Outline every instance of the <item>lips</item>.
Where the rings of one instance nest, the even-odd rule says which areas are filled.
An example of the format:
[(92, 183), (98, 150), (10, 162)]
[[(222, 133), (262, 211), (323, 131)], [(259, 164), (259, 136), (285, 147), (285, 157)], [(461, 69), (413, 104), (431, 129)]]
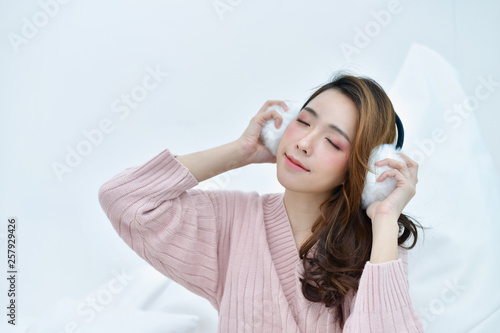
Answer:
[(302, 163), (291, 156), (285, 154), (285, 155), (290, 161), (304, 169), (308, 171), (309, 171), (308, 169), (304, 167)]

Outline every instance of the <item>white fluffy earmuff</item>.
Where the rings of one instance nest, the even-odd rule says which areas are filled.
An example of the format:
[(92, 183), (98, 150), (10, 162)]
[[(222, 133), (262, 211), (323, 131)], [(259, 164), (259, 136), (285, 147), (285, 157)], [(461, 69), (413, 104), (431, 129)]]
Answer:
[[(383, 172), (392, 168), (386, 165), (382, 166), (376, 166), (373, 164), (386, 158), (390, 158), (402, 162), (406, 162), (396, 153), (401, 153), (402, 149), (397, 151), (394, 144), (385, 144), (375, 147), (371, 153), (369, 160), (369, 166), (370, 170), (367, 172), (365, 184), (362, 193), (362, 198), (361, 205), (364, 210), (372, 203), (378, 201), (382, 201), (396, 188), (397, 182), (394, 178), (388, 177), (382, 182), (375, 181)], [(297, 116), (301, 109), (301, 104), (296, 101), (285, 100), (289, 110), (285, 112), (282, 107), (277, 105), (269, 107), (266, 112), (273, 109), (279, 112), (283, 119), (282, 125), (278, 130), (275, 126), (275, 119), (270, 119), (262, 127), (260, 138), (264, 144), (274, 156), (276, 156), (279, 144), (282, 136), (286, 128)]]
[(403, 152), (396, 149), (394, 144), (383, 144), (374, 148), (371, 153), (369, 160), (369, 171), (367, 171), (365, 183), (363, 188), (361, 205), (364, 210), (372, 203), (378, 201), (383, 201), (388, 195), (394, 191), (397, 185), (397, 181), (393, 178), (389, 177), (380, 182), (376, 181), (381, 174), (387, 170), (393, 169), (387, 165), (379, 166), (374, 166), (375, 163), (384, 159), (389, 158), (405, 163), (405, 160), (399, 155), (397, 154)]
[(291, 101), (285, 100), (286, 104), (289, 108), (286, 112), (281, 106), (277, 105), (268, 107), (265, 112), (274, 109), (282, 116), (283, 122), (278, 130), (275, 126), (275, 121), (273, 118), (267, 121), (263, 126), (261, 132), (260, 137), (264, 144), (270, 151), (274, 156), (276, 156), (279, 144), (282, 136), (286, 128), (297, 116), (300, 111), (301, 106), (302, 105), (295, 101)]

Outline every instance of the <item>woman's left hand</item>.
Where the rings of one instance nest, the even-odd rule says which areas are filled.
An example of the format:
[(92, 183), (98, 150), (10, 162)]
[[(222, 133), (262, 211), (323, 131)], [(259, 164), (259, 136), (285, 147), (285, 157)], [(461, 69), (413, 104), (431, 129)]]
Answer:
[(389, 217), (397, 220), (401, 214), (404, 208), (416, 193), (416, 185), (418, 181), (417, 177), (418, 169), (418, 163), (411, 159), (403, 153), (398, 153), (405, 161), (406, 163), (400, 162), (396, 160), (388, 158), (381, 160), (374, 164), (377, 166), (382, 166), (387, 165), (393, 169), (383, 172), (377, 180), (378, 181), (382, 181), (389, 177), (394, 178), (397, 182), (397, 186), (392, 193), (382, 201), (378, 201), (371, 204), (367, 207), (366, 212), (372, 221), (380, 217)]

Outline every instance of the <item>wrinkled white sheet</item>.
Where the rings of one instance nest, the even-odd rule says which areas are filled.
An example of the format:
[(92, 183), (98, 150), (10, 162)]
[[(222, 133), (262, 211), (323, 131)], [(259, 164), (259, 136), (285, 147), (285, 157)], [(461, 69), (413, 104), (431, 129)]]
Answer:
[(73, 300), (69, 298), (62, 299), (52, 308), (30, 325), (25, 333), (72, 332), (79, 330), (83, 333), (107, 333), (112, 332), (129, 333), (190, 333), (215, 332), (217, 325), (217, 312), (208, 301), (190, 292), (183, 287), (167, 278), (147, 264), (130, 272), (116, 272), (115, 277), (123, 273), (134, 278), (121, 284), (117, 281), (111, 282), (113, 278), (96, 287), (80, 300)]
[[(500, 246), (498, 239), (500, 228), (497, 209), (500, 203), (500, 187), (499, 176), (495, 171), (491, 154), (486, 148), (474, 114), (482, 103), (495, 92), (494, 84), (487, 83), (492, 77), (479, 77), (473, 91), (464, 91), (454, 68), (442, 57), (431, 49), (422, 45), (413, 44), (400, 71), (389, 95), (406, 128), (405, 149), (419, 164), (417, 193), (408, 206), (407, 212), (425, 225), (434, 228), (426, 231), (425, 240), (421, 239), (416, 249), (410, 252), (410, 289), (414, 304), (423, 321), (427, 332), (497, 332), (500, 319), (500, 294), (497, 286), (500, 274)], [(464, 109), (462, 116), (453, 110)]]
[[(419, 239), (417, 247), (409, 253), (410, 259), (409, 275), (411, 295), (415, 306), (422, 319), (427, 332), (495, 332), (500, 318), (500, 295), (496, 287), (499, 276), (500, 245), (496, 240), (500, 230), (494, 209), (500, 204), (499, 178), (494, 169), (491, 156), (484, 143), (473, 112), (465, 113), (467, 117), (458, 118), (457, 114), (449, 113), (455, 105), (465, 105), (467, 96), (475, 96), (476, 91), (464, 91), (453, 67), (437, 53), (425, 46), (414, 44), (409, 51), (389, 94), (405, 128), (405, 151), (420, 164), (416, 195), (404, 211), (431, 229)], [(95, 320), (88, 322), (70, 306), (77, 306), (85, 300), (62, 299), (58, 305), (33, 322), (27, 332), (34, 333), (52, 331), (62, 332), (61, 328), (71, 321), (78, 323), (83, 332), (216, 332), (217, 313), (207, 301), (169, 280), (146, 264), (133, 273), (136, 278), (124, 291), (114, 296), (112, 306), (95, 314)], [(95, 294), (107, 286), (105, 283), (88, 292), (87, 297)], [(487, 88), (481, 88), (481, 92), (488, 92)], [(478, 86), (483, 83), (478, 79)]]

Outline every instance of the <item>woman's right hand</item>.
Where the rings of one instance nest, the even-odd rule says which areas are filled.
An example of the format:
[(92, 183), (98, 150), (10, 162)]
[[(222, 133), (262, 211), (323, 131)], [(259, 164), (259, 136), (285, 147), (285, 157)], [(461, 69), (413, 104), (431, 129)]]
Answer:
[(251, 120), (247, 128), (238, 140), (236, 140), (238, 144), (238, 148), (243, 157), (245, 155), (244, 164), (259, 163), (276, 163), (276, 157), (268, 150), (260, 139), (260, 136), (263, 125), (270, 119), (275, 119), (275, 127), (278, 128), (281, 126), (283, 120), (279, 112), (273, 109), (266, 111), (270, 106), (277, 105), (282, 107), (286, 112), (289, 109), (285, 102), (280, 100), (268, 100)]

